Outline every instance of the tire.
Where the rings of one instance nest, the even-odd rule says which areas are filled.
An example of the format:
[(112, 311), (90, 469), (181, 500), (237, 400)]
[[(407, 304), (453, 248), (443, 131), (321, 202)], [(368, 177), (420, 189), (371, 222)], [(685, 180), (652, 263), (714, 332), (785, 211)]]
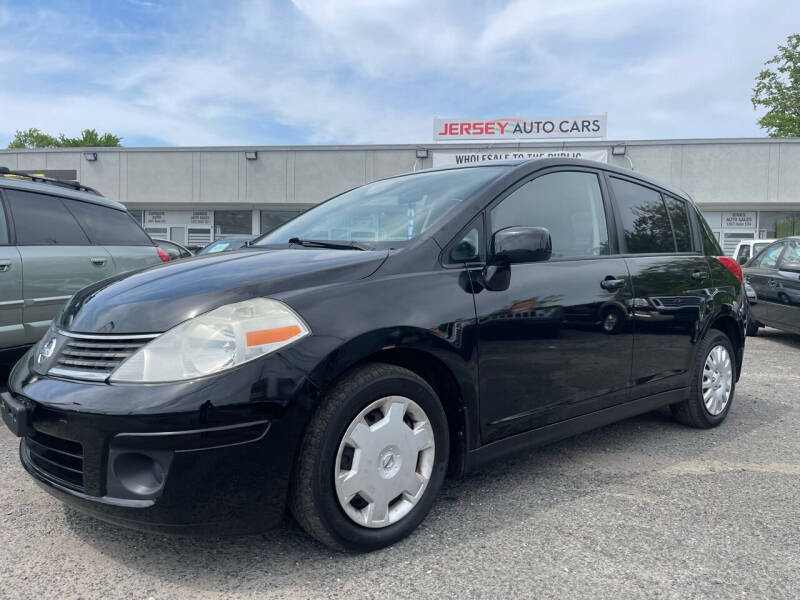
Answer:
[[(724, 421), (733, 402), (736, 382), (736, 363), (732, 344), (729, 338), (720, 330), (710, 329), (698, 346), (692, 372), (688, 399), (671, 406), (672, 415), (680, 422), (686, 425), (698, 428), (709, 428), (716, 427)], [(725, 372), (725, 368), (720, 368), (721, 377), (716, 381), (709, 377), (706, 384), (712, 388), (716, 387), (723, 392), (727, 389), (727, 400), (722, 404), (725, 394), (712, 391), (710, 397), (711, 408), (704, 400), (704, 373), (707, 362), (710, 358), (711, 353), (721, 347), (726, 352), (729, 366), (729, 374)], [(707, 372), (713, 376), (713, 368)]]
[[(402, 367), (380, 363), (369, 363), (353, 369), (332, 386), (310, 420), (301, 447), (289, 496), (289, 508), (297, 521), (312, 537), (338, 551), (363, 552), (383, 548), (408, 536), (423, 520), (434, 503), (445, 477), (449, 455), (449, 435), (446, 415), (436, 393), (422, 378)], [(420, 485), (416, 498), (406, 491), (416, 484)], [(392, 500), (384, 501), (399, 488), (404, 489)], [(361, 490), (348, 500), (355, 489)], [(355, 482), (346, 488), (346, 480)], [(352, 442), (351, 435), (362, 443)]]
[(746, 331), (746, 335), (753, 337), (758, 335), (759, 327), (753, 319), (749, 318), (747, 322)]

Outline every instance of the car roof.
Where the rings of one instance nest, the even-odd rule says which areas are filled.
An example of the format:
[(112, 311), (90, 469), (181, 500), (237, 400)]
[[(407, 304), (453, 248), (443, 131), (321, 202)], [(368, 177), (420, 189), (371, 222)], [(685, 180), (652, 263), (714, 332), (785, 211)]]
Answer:
[(525, 174), (552, 167), (567, 166), (590, 167), (625, 176), (634, 178), (669, 192), (672, 194), (688, 200), (692, 200), (688, 193), (672, 185), (632, 170), (601, 162), (565, 157), (548, 157), (546, 158), (524, 159), (513, 159), (498, 161), (490, 161), (461, 165), (438, 167), (416, 171), (417, 173), (499, 166), (511, 167), (514, 171), (518, 171), (521, 177)]
[(126, 207), (122, 204), (92, 192), (84, 191), (73, 189), (56, 184), (0, 176), (0, 188), (41, 193), (51, 195), (55, 195), (91, 203), (118, 210), (125, 211)]

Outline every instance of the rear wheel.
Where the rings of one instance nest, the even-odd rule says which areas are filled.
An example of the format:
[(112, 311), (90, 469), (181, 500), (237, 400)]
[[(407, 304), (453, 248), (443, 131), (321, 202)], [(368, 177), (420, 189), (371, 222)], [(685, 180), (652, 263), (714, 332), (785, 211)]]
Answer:
[(425, 381), (409, 370), (393, 365), (373, 363), (358, 367), (333, 386), (312, 418), (304, 438), (290, 497), (290, 509), (301, 526), (311, 535), (334, 549), (349, 551), (370, 551), (387, 546), (409, 535), (424, 518), (431, 507), (444, 479), (447, 467), (449, 442), (446, 416), (434, 391)]
[(712, 428), (723, 422), (729, 411), (734, 395), (736, 379), (736, 368), (733, 347), (729, 338), (720, 330), (710, 329), (700, 343), (695, 361), (688, 398), (682, 402), (671, 406), (672, 412), (676, 419), (684, 424), (699, 428)]

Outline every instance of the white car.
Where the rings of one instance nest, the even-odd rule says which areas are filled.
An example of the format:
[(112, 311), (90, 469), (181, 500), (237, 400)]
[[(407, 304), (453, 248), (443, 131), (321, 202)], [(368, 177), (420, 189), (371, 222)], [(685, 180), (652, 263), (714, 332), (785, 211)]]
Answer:
[(733, 255), (739, 264), (743, 265), (765, 248), (773, 242), (777, 240), (774, 239), (752, 239), (739, 242)]

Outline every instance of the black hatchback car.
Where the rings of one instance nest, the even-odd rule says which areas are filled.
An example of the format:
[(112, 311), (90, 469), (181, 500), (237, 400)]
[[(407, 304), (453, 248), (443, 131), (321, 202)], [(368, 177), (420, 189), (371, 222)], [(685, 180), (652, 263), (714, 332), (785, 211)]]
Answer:
[(778, 240), (766, 247), (745, 265), (744, 272), (747, 294), (750, 300), (752, 318), (748, 321), (747, 334), (757, 336), (758, 329), (765, 325), (800, 335), (800, 235)]
[(79, 509), (120, 525), (171, 532), (252, 532), (277, 522), (288, 508), (310, 534), (334, 548), (359, 551), (384, 547), (411, 533), (429, 511), (446, 475), (458, 476), (496, 457), (668, 405), (680, 421), (702, 429), (719, 425), (729, 412), (742, 362), (748, 307), (738, 263), (725, 257), (691, 200), (682, 192), (626, 170), (588, 161), (546, 159), (419, 172), (385, 179), (348, 191), (295, 218), (240, 251), (178, 261), (95, 284), (74, 295), (47, 335), (14, 367), (3, 403), (3, 418), (20, 438), (21, 464), (46, 490)]

